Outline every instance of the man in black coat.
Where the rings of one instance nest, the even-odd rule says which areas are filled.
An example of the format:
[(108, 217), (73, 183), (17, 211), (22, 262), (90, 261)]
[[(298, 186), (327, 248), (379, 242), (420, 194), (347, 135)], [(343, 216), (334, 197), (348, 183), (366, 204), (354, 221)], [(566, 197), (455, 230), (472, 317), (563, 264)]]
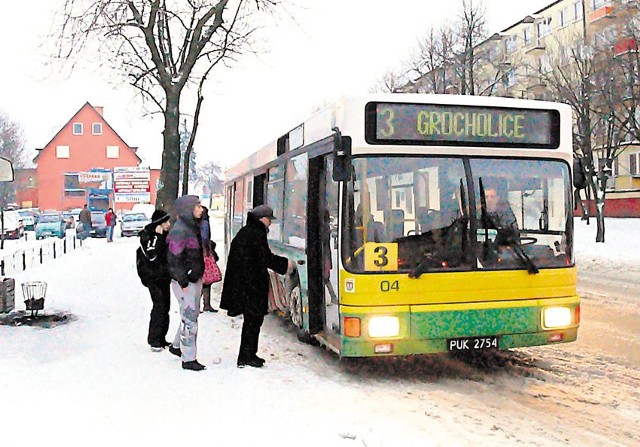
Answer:
[(153, 305), (150, 317), (148, 336), (148, 342), (153, 351), (160, 351), (170, 345), (165, 338), (169, 328), (170, 294), (170, 279), (167, 261), (167, 235), (170, 225), (170, 217), (164, 210), (155, 210), (152, 216), (152, 220), (140, 233), (140, 245), (136, 252), (136, 261), (137, 271), (143, 285), (149, 289)]
[(268, 229), (271, 223), (275, 219), (272, 209), (265, 205), (259, 205), (247, 214), (247, 223), (237, 234), (231, 242), (230, 251), (228, 256), (221, 299), (220, 308), (227, 310), (230, 316), (244, 315), (244, 319), (237, 365), (240, 369), (245, 366), (262, 367), (265, 361), (257, 356), (258, 342), (261, 327), (268, 310), (269, 275), (267, 269), (273, 270), (282, 275), (293, 270), (293, 263), (286, 258), (273, 254), (269, 247), (267, 237)]

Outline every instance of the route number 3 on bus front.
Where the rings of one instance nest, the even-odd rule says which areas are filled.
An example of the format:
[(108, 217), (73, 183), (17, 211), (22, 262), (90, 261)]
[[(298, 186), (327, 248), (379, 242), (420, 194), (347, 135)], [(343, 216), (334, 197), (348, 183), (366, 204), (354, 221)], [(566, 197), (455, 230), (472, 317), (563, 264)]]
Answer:
[(365, 271), (397, 271), (398, 267), (398, 245), (395, 243), (383, 243), (367, 242), (364, 246), (364, 255)]

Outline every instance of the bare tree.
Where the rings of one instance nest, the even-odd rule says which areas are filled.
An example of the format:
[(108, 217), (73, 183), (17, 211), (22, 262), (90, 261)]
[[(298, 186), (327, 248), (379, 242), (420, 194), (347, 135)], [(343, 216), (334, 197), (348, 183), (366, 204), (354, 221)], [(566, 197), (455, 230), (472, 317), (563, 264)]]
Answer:
[(189, 179), (197, 180), (196, 163), (196, 153), (194, 149), (193, 135), (187, 127), (187, 123), (185, 118), (180, 135), (181, 164), (180, 179), (182, 183), (182, 195), (188, 194)]
[[(14, 168), (20, 168), (25, 166), (27, 157), (22, 129), (18, 124), (12, 121), (6, 116), (0, 113), (0, 155), (13, 163)], [(16, 196), (16, 188), (14, 182), (0, 182), (0, 207), (5, 208), (7, 204), (13, 202)]]
[(198, 181), (204, 185), (210, 197), (209, 204), (210, 208), (212, 205), (212, 196), (215, 194), (219, 194), (223, 193), (222, 169), (219, 165), (212, 161), (209, 161), (203, 166), (197, 169), (197, 175)]
[(477, 71), (479, 64), (477, 51), (480, 43), (487, 37), (485, 26), (485, 10), (482, 1), (466, 0), (462, 0), (462, 5), (458, 21), (455, 25), (458, 38), (458, 44), (462, 47), (457, 51), (453, 64), (456, 76), (459, 82), (459, 93), (465, 95), (476, 95), (478, 91), (478, 86)]
[(416, 81), (410, 83), (407, 90), (413, 92), (446, 93), (448, 87), (456, 83), (450, 69), (451, 61), (455, 60), (455, 47), (456, 37), (451, 23), (444, 23), (438, 28), (429, 28), (425, 36), (420, 39), (416, 49), (405, 63), (408, 76)]
[[(161, 183), (156, 206), (171, 209), (178, 193), (180, 158), (180, 144), (179, 125), (182, 114), (191, 116), (191, 137), (188, 144), (191, 148), (195, 140), (204, 97), (203, 88), (214, 67), (230, 63), (253, 49), (253, 36), (259, 24), (273, 17), (280, 0), (64, 0), (59, 29), (56, 35), (56, 57), (72, 63), (90, 51), (99, 50), (101, 60), (137, 90), (150, 108), (163, 114), (164, 121)], [(189, 98), (184, 91), (192, 92), (196, 98)], [(181, 108), (190, 109), (193, 113), (183, 113)]]
[(383, 76), (376, 84), (369, 89), (369, 93), (400, 93), (405, 91), (405, 87), (408, 82), (406, 75), (400, 72), (388, 71)]
[[(424, 37), (419, 40), (417, 47), (408, 60), (404, 62), (402, 71), (408, 80), (400, 91), (427, 93), (452, 93), (470, 95), (494, 95), (496, 85), (503, 80), (505, 75), (512, 67), (505, 68), (499, 62), (493, 61), (488, 53), (489, 44), (486, 43), (485, 19), (485, 11), (481, 0), (462, 0), (458, 19), (452, 23), (446, 22), (437, 28), (430, 28)], [(402, 82), (401, 78), (394, 83)]]

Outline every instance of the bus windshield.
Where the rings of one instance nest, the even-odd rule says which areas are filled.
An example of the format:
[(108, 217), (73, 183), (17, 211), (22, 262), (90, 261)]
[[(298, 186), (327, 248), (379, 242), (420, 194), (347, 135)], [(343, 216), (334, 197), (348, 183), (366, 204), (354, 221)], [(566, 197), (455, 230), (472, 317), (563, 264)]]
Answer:
[(572, 201), (568, 165), (562, 161), (503, 158), (378, 156), (353, 158), (354, 177), (345, 187), (342, 240), (342, 259), (347, 270), (354, 272), (404, 272), (416, 277), (428, 272), (521, 269), (535, 273), (541, 268), (566, 267), (574, 264), (571, 249)]

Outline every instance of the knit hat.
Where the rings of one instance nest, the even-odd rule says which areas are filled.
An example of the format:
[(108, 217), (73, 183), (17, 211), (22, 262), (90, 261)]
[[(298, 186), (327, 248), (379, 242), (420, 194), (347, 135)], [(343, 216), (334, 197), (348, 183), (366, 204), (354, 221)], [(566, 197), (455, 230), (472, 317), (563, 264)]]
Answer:
[(156, 226), (161, 224), (169, 220), (170, 219), (170, 215), (164, 211), (160, 209), (157, 209), (153, 212), (152, 216), (150, 226)]

